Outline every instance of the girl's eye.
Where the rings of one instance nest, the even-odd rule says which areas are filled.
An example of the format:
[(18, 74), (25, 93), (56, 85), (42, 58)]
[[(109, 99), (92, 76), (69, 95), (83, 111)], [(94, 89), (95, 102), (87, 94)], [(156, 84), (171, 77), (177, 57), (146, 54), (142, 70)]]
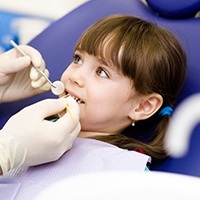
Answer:
[(79, 55), (75, 54), (74, 57), (73, 61), (75, 64), (82, 65), (83, 62), (82, 61), (81, 57)]
[(104, 78), (109, 78), (109, 75), (108, 74), (103, 68), (99, 67), (96, 72), (97, 74), (98, 75)]

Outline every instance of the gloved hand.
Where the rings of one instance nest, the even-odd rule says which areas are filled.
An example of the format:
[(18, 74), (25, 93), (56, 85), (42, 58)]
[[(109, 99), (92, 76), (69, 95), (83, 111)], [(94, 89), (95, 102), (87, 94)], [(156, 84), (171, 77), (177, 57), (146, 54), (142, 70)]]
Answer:
[(49, 76), (49, 72), (45, 67), (45, 63), (41, 55), (37, 50), (30, 46), (26, 45), (20, 45), (20, 48), (24, 51), (27, 56), (21, 56), (15, 48), (12, 49), (0, 55), (0, 102), (4, 102), (13, 101), (25, 98), (50, 90), (50, 85), (31, 65), (31, 60), (35, 67), (40, 68), (44, 72), (47, 77)]
[[(7, 172), (12, 169), (17, 168), (24, 166), (31, 166), (45, 163), (57, 160), (59, 158), (67, 151), (72, 147), (74, 139), (76, 138), (80, 131), (79, 114), (79, 107), (75, 100), (71, 96), (66, 98), (44, 100), (23, 109), (18, 113), (10, 118), (3, 128), (0, 132), (0, 164), (3, 174)], [(62, 111), (66, 108), (66, 105), (68, 105), (73, 113), (73, 117), (72, 118), (69, 112), (67, 112), (55, 122), (49, 121), (44, 118), (46, 118)]]

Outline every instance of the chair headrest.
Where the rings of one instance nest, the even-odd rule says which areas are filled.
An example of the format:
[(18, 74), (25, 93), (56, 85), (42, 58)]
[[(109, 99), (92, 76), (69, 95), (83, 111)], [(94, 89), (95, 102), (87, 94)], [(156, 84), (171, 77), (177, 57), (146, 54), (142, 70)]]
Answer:
[(198, 11), (200, 11), (200, 0), (161, 0), (163, 1), (157, 0), (146, 0), (147, 3), (152, 10), (161, 16), (169, 18), (186, 18), (195, 16)]

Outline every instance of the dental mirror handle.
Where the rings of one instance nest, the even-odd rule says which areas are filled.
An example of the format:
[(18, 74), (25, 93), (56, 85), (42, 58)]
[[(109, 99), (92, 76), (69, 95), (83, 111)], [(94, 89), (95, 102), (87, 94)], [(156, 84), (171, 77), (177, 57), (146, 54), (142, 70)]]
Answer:
[[(33, 62), (32, 65), (38, 73), (42, 75), (49, 83), (51, 86), (51, 90), (53, 94), (58, 95), (62, 94), (64, 91), (64, 84), (60, 81), (56, 81), (52, 83), (48, 77), (47, 77), (43, 71), (33, 65)], [(22, 56), (26, 56), (26, 55), (12, 39), (10, 42), (10, 43)]]
[[(44, 73), (43, 71), (42, 71), (38, 68), (33, 65), (33, 62), (32, 65), (36, 70), (39, 74), (40, 74), (49, 82), (52, 87), (55, 87), (53, 84)], [(12, 40), (10, 42), (13, 47), (17, 49), (16, 50), (23, 56), (27, 56), (26, 55), (22, 50), (23, 49), (20, 49), (18, 45)]]

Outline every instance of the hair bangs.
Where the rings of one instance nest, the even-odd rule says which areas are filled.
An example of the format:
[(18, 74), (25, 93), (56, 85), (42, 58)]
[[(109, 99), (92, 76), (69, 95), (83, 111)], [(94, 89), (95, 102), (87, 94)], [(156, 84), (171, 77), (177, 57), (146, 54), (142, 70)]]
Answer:
[(116, 70), (122, 71), (121, 60), (122, 49), (123, 43), (122, 43), (120, 31), (118, 31), (114, 29), (107, 26), (107, 28), (102, 27), (98, 29), (92, 27), (88, 30), (90, 31), (85, 32), (79, 40), (75, 47), (75, 50), (79, 50), (84, 51), (91, 55), (96, 56), (100, 59), (104, 61), (109, 66), (114, 66), (118, 69)]

